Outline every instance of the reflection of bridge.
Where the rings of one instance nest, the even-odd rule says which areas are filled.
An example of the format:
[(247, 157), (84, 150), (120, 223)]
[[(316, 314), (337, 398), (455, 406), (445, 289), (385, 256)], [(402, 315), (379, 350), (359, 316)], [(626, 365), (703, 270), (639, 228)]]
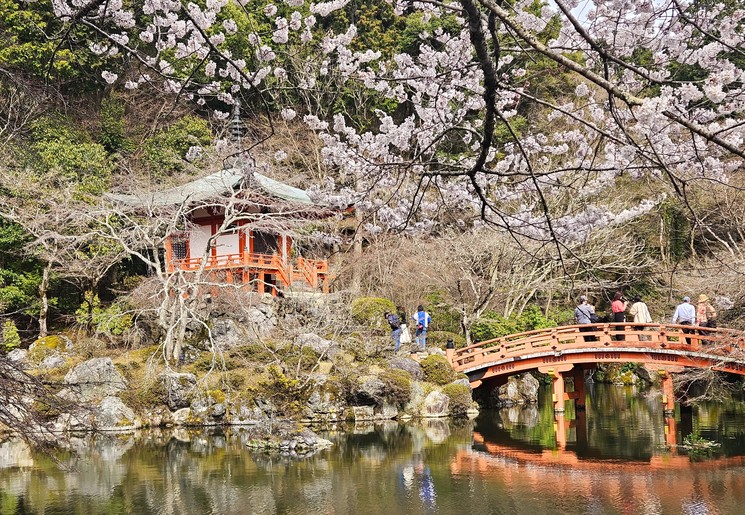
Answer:
[[(597, 324), (563, 326), (520, 333), (478, 343), (458, 350), (448, 348), (448, 357), (455, 370), (466, 374), (474, 388), (487, 381), (498, 384), (511, 375), (531, 370), (537, 370), (552, 377), (554, 411), (564, 413), (564, 400), (575, 399), (579, 405), (584, 405), (584, 370), (593, 368), (600, 363), (639, 363), (659, 373), (662, 380), (664, 409), (671, 412), (674, 408), (672, 373), (682, 372), (686, 368), (705, 368), (745, 375), (745, 332), (726, 329), (706, 329), (683, 325), (605, 323)], [(574, 378), (574, 392), (567, 393), (564, 387), (565, 376)]]

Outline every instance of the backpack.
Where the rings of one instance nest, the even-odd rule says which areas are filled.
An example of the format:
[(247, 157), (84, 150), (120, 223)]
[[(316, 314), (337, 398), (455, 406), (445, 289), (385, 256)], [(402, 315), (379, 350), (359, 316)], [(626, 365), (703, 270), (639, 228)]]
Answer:
[(389, 314), (387, 318), (387, 320), (391, 328), (391, 329), (395, 330), (400, 328), (401, 322), (399, 316), (396, 314)]

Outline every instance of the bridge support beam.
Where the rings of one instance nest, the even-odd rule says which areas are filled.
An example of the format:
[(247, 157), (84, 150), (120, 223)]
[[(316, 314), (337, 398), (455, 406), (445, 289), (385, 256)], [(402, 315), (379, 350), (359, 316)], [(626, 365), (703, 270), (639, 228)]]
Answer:
[(563, 414), (565, 410), (565, 400), (568, 398), (566, 394), (563, 373), (571, 370), (575, 366), (572, 364), (561, 364), (543, 367), (538, 367), (539, 371), (552, 377), (552, 389), (553, 405), (555, 413), (559, 414)]

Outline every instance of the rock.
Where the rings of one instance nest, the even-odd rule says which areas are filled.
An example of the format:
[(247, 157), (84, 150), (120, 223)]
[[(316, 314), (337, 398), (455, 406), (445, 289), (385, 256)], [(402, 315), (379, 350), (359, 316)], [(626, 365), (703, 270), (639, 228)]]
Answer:
[(135, 429), (136, 425), (134, 412), (121, 401), (118, 397), (112, 396), (107, 396), (99, 404), (94, 415), (94, 424), (97, 430), (130, 430)]
[(507, 383), (501, 386), (498, 390), (498, 397), (496, 403), (499, 406), (508, 406), (537, 403), (538, 397), (539, 383), (532, 375), (528, 373), (509, 377)]
[(305, 333), (297, 336), (294, 341), (295, 346), (311, 348), (316, 354), (320, 355), (325, 354), (330, 357), (333, 357), (338, 350), (338, 344), (329, 340), (323, 338), (313, 333)]
[(354, 417), (355, 422), (371, 421), (375, 420), (374, 410), (372, 406), (353, 406), (352, 410)]
[(375, 411), (375, 420), (390, 420), (394, 419), (398, 417), (398, 410), (396, 406), (384, 403), (380, 409)]
[(58, 395), (69, 400), (75, 399), (84, 402), (101, 399), (110, 395), (114, 395), (127, 388), (127, 383), (122, 375), (115, 367), (111, 358), (93, 358), (78, 365), (69, 371), (62, 382), (67, 385)]
[(171, 410), (176, 410), (190, 406), (191, 398), (197, 383), (195, 374), (187, 373), (172, 373), (161, 374), (159, 379), (165, 390), (165, 402)]
[(358, 383), (352, 393), (357, 404), (362, 404), (366, 405), (371, 404), (378, 405), (382, 404), (386, 388), (384, 382), (376, 376), (363, 376), (358, 379)]
[(226, 422), (232, 425), (257, 425), (265, 422), (268, 420), (265, 414), (257, 406), (251, 407), (241, 404), (231, 409), (230, 415)]
[(211, 335), (213, 339), (214, 346), (218, 349), (225, 350), (240, 346), (246, 343), (248, 339), (246, 333), (245, 328), (239, 326), (233, 319), (228, 318), (218, 319), (213, 321), (211, 329)]
[(176, 410), (173, 414), (173, 423), (178, 426), (188, 425), (192, 417), (192, 413), (191, 408), (185, 407), (187, 408), (183, 408)]
[(325, 391), (322, 395), (318, 390), (314, 390), (309, 398), (304, 414), (308, 422), (331, 422), (339, 420), (340, 407), (333, 402), (331, 394)]
[(401, 357), (394, 357), (389, 361), (390, 368), (403, 370), (409, 373), (412, 379), (418, 381), (423, 378), (423, 372), (419, 363), (413, 359)]
[(190, 364), (196, 362), (201, 356), (201, 351), (197, 348), (192, 345), (186, 344), (182, 346), (180, 364)]
[(430, 418), (447, 417), (449, 412), (449, 397), (440, 391), (433, 391), (426, 396), (421, 413), (423, 417)]
[(277, 320), (271, 305), (267, 303), (261, 303), (257, 305), (249, 308), (246, 311), (247, 337), (253, 341), (258, 341), (270, 335), (277, 325)]
[(651, 371), (645, 367), (639, 367), (636, 371), (636, 375), (642, 380), (646, 382), (651, 384), (658, 380), (659, 375), (657, 371)]
[(21, 364), (25, 367), (26, 363), (27, 365), (28, 351), (25, 349), (14, 349), (7, 354), (7, 358), (11, 361), (15, 362), (17, 364)]
[(213, 405), (212, 404), (210, 416), (214, 418), (222, 418), (226, 413), (226, 407), (224, 403), (217, 403)]
[(46, 370), (65, 366), (67, 363), (67, 359), (58, 353), (56, 353), (49, 356), (45, 357), (39, 365), (39, 369)]
[(459, 378), (461, 379), (457, 379), (450, 384), (461, 384), (470, 388), (471, 388), (471, 384), (469, 380), (466, 378)]
[(525, 401), (527, 403), (533, 404), (537, 402), (538, 398), (538, 393), (540, 386), (540, 384), (536, 378), (530, 373), (524, 373), (518, 382), (518, 393)]

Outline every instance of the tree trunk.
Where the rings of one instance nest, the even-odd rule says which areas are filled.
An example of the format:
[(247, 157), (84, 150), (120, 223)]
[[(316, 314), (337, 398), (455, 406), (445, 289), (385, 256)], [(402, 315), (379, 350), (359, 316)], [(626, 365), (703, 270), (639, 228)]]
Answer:
[(48, 334), (48, 328), (47, 324), (49, 307), (47, 294), (49, 285), (52, 264), (48, 263), (43, 270), (42, 279), (39, 286), (39, 292), (41, 305), (39, 315), (39, 338), (45, 338)]
[(363, 239), (360, 230), (362, 223), (362, 217), (358, 210), (355, 210), (355, 214), (356, 228), (353, 239), (353, 245), (352, 254), (353, 258), (352, 265), (352, 274), (351, 289), (352, 293), (359, 293), (361, 288), (362, 274), (360, 265), (362, 256), (363, 246)]

